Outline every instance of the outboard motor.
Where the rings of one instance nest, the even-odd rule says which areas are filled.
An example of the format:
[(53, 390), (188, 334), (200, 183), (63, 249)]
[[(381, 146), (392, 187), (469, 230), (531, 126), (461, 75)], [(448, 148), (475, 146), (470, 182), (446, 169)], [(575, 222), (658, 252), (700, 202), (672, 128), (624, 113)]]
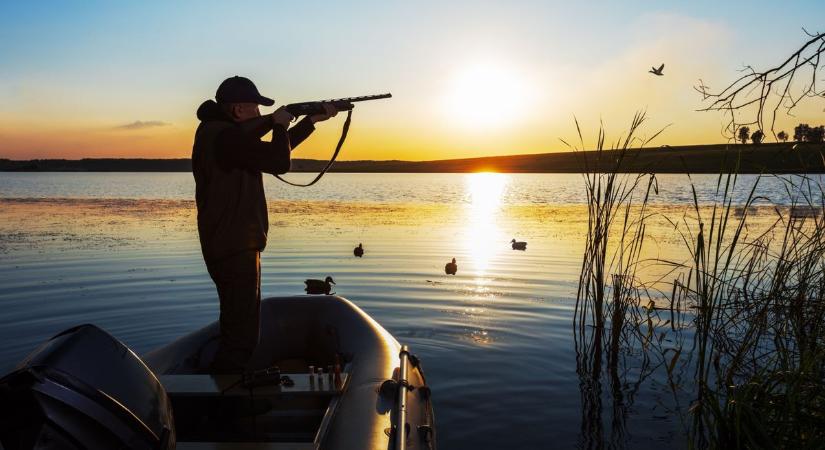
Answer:
[(164, 389), (150, 369), (125, 345), (98, 327), (91, 325), (82, 325), (62, 332), (42, 345), (21, 362), (13, 372), (0, 379), (0, 442), (5, 450), (24, 449), (124, 449), (170, 450), (175, 448), (175, 433), (171, 405)]

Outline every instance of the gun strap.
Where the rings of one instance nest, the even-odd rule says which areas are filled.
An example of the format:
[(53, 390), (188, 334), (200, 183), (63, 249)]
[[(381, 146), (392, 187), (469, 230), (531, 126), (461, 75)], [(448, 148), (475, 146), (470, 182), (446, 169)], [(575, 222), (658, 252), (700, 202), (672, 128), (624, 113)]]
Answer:
[(321, 179), (323, 176), (334, 163), (340, 151), (348, 133), (349, 128), (351, 121), (352, 110), (348, 110), (346, 119), (343, 126), (342, 133), (340, 137), (335, 150), (330, 160), (327, 164), (317, 175), (312, 181), (306, 184), (293, 183), (276, 174), (275, 177), (287, 184), (299, 187), (307, 187), (311, 186)]

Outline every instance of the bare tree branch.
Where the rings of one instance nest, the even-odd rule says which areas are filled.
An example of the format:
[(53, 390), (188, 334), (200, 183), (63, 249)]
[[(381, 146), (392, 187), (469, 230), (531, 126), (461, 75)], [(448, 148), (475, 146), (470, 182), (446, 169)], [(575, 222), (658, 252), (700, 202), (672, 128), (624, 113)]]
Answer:
[(825, 89), (817, 81), (825, 65), (821, 59), (825, 50), (825, 33), (811, 33), (803, 28), (803, 31), (810, 39), (778, 66), (759, 72), (751, 66), (746, 66), (740, 71), (745, 73), (719, 92), (714, 92), (700, 79), (698, 85), (693, 88), (700, 93), (707, 105), (698, 111), (723, 111), (727, 121), (722, 133), (733, 140), (740, 127), (753, 125), (762, 130), (766, 129), (765, 124), (769, 123), (771, 132), (776, 139), (775, 123), (778, 114), (782, 109), (785, 114), (793, 116), (793, 111), (802, 100), (814, 97), (825, 98)]

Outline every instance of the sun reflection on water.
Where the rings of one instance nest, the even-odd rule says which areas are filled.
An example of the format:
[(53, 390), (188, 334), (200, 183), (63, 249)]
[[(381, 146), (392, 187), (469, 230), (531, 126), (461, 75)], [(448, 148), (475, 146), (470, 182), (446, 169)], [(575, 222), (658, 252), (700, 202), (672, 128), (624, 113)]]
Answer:
[(509, 176), (497, 173), (474, 173), (465, 176), (465, 183), (469, 202), (467, 206), (465, 232), (463, 236), (462, 247), (470, 258), (469, 265), (476, 277), (475, 281), (479, 290), (483, 290), (488, 281), (485, 277), (490, 267), (491, 260), (502, 249), (506, 242), (498, 224), (503, 194), (509, 181)]

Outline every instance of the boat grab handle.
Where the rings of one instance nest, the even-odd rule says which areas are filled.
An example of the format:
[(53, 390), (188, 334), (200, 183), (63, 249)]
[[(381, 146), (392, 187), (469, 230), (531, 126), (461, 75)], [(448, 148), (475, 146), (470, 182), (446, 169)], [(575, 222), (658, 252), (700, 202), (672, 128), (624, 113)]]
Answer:
[(395, 445), (394, 446), (395, 450), (402, 450), (406, 449), (406, 434), (407, 427), (406, 423), (407, 395), (409, 384), (407, 379), (408, 365), (410, 354), (407, 346), (403, 345), (399, 353), (400, 362), (398, 376), (398, 398), (396, 404)]

